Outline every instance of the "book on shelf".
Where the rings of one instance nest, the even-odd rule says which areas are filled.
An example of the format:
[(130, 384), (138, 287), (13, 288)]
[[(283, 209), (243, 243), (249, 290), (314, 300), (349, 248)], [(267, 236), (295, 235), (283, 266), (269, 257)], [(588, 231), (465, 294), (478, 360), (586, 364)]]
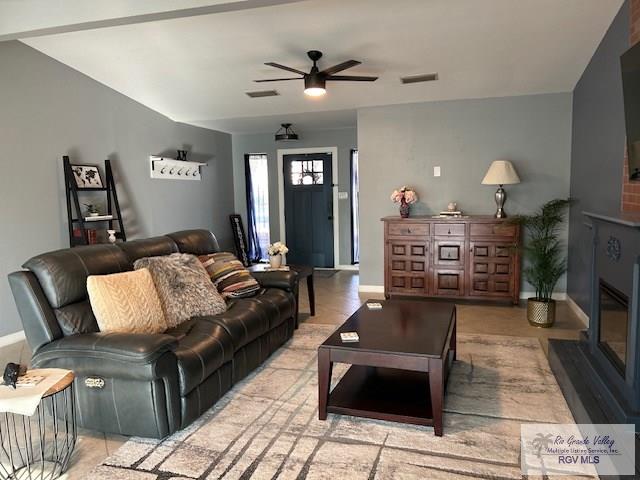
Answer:
[(93, 245), (98, 243), (97, 234), (97, 230), (93, 229), (87, 229), (86, 231), (88, 244)]

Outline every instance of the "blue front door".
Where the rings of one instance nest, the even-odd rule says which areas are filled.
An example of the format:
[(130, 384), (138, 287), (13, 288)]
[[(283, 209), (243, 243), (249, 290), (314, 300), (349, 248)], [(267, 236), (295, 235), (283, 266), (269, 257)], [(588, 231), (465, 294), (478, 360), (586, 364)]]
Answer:
[(285, 205), (286, 242), (289, 248), (286, 260), (292, 264), (304, 264), (319, 267), (334, 267), (334, 257), (332, 158), (331, 154), (321, 153), (320, 154), (286, 155), (283, 158)]

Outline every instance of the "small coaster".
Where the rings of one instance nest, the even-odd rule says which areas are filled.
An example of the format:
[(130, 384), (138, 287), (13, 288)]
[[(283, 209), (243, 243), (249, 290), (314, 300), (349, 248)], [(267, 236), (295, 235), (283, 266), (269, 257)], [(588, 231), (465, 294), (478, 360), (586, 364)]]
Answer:
[(45, 377), (41, 375), (37, 375), (26, 373), (25, 375), (19, 376), (16, 382), (16, 387), (20, 388), (21, 387), (34, 387), (40, 383)]
[(345, 343), (352, 343), (359, 342), (359, 337), (357, 333), (358, 332), (345, 332), (340, 334), (342, 342)]
[(376, 302), (372, 302), (370, 303), (366, 303), (368, 309), (371, 310), (381, 310), (383, 307), (381, 303)]

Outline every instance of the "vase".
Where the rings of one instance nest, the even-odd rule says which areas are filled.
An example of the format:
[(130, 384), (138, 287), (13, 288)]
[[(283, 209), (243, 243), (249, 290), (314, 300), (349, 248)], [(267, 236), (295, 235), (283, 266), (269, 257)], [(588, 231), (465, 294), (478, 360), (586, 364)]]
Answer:
[(401, 204), (399, 208), (401, 218), (407, 218), (409, 217), (410, 207), (409, 205), (404, 198), (401, 200)]
[(115, 237), (116, 231), (114, 230), (107, 230), (108, 236), (108, 242), (112, 244), (116, 242), (116, 235)]
[(528, 298), (527, 303), (527, 318), (530, 325), (538, 327), (547, 328), (553, 326), (555, 319), (555, 300), (544, 301), (534, 297), (535, 298)]
[(278, 255), (273, 255), (269, 256), (269, 259), (270, 267), (274, 269), (280, 268), (282, 264), (282, 255), (280, 254), (276, 254)]

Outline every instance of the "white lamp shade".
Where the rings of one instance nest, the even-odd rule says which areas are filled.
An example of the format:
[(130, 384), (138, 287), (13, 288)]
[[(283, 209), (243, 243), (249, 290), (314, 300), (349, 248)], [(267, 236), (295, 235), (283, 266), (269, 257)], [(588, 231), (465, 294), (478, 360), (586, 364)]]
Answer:
[(515, 169), (510, 161), (506, 160), (494, 160), (482, 181), (482, 184), (493, 185), (503, 185), (520, 183), (520, 179)]

